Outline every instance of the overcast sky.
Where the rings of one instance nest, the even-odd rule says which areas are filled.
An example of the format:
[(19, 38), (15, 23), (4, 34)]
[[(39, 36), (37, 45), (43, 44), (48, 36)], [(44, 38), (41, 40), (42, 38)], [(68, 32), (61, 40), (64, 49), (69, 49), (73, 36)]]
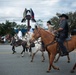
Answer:
[(0, 0), (0, 23), (3, 22), (7, 21), (5, 20), (14, 21), (18, 23), (21, 23), (21, 18), (22, 20), (24, 10), (25, 8), (29, 9), (32, 8), (34, 12), (35, 16), (36, 21), (37, 20), (40, 19), (44, 21), (45, 22), (51, 18), (52, 17), (56, 15), (56, 13), (62, 13), (75, 12), (76, 10), (76, 0)]

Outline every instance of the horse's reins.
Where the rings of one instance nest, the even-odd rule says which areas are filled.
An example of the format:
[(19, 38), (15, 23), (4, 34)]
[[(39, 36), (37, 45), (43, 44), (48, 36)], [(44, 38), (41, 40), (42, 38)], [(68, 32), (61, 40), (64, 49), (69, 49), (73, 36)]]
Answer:
[[(47, 48), (47, 46), (51, 45), (57, 42), (55, 39), (57, 38), (55, 37), (53, 41), (50, 43), (46, 45), (45, 44), (45, 48)], [(39, 31), (37, 32), (41, 35)], [(41, 30), (41, 29), (40, 28), (40, 30)]]
[(58, 41), (53, 40), (52, 42), (44, 46), (46, 47), (50, 45), (52, 45)]

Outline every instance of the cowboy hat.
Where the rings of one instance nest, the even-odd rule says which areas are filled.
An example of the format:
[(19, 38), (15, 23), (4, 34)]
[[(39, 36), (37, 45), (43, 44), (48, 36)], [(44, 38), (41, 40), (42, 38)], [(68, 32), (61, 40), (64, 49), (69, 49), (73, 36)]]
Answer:
[(63, 14), (58, 17), (66, 17), (64, 18), (68, 19), (68, 16), (65, 14)]

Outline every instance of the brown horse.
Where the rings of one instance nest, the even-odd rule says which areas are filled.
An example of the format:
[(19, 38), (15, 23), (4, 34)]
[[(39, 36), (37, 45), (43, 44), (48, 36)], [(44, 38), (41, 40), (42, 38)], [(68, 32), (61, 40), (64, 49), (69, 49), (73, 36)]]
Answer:
[[(40, 36), (45, 45), (46, 49), (48, 53), (49, 61), (49, 67), (47, 71), (48, 72), (50, 72), (51, 68), (52, 67), (57, 70), (59, 70), (59, 68), (53, 65), (54, 60), (56, 55), (58, 51), (57, 48), (58, 44), (55, 39), (55, 36), (50, 32), (48, 32), (43, 29), (39, 27), (36, 27), (33, 34), (31, 39), (29, 40), (32, 42), (39, 38)], [(67, 41), (67, 44), (66, 42), (64, 43), (66, 47), (68, 47), (68, 51), (70, 52), (74, 50), (76, 47), (76, 36), (72, 36), (71, 39), (72, 40)], [(55, 42), (54, 43), (54, 41), (55, 41)], [(68, 45), (69, 46), (67, 46), (67, 45)]]

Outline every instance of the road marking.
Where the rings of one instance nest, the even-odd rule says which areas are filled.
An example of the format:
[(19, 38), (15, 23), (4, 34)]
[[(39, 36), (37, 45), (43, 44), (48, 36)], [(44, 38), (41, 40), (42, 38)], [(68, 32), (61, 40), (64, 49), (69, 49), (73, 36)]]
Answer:
[(11, 54), (11, 52), (0, 52), (0, 54)]

